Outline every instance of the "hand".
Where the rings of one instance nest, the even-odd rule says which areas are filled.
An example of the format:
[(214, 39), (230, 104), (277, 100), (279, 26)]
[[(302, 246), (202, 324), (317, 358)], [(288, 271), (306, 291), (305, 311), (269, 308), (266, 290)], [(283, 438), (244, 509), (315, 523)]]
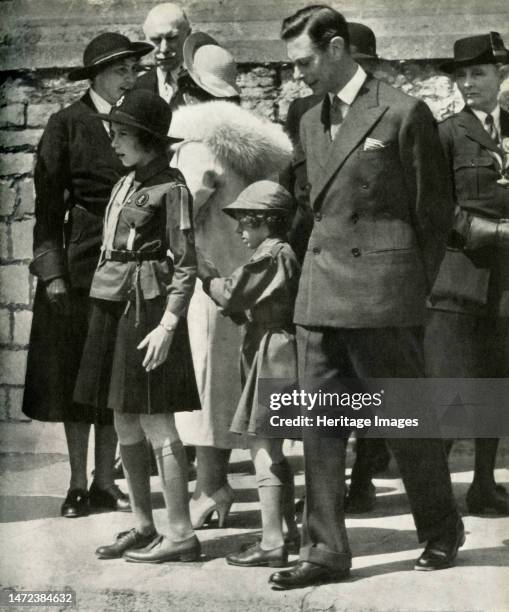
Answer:
[(70, 308), (70, 303), (68, 290), (65, 282), (63, 278), (55, 278), (46, 285), (46, 294), (51, 306), (55, 313), (66, 317), (70, 316), (71, 309)]
[(148, 373), (162, 364), (166, 360), (173, 337), (173, 332), (169, 332), (161, 326), (158, 326), (147, 335), (137, 347), (138, 350), (141, 350), (147, 346), (147, 350), (142, 365)]
[(208, 260), (200, 249), (196, 248), (197, 266), (197, 273), (198, 277), (202, 280), (209, 277), (220, 277), (220, 273), (212, 262)]

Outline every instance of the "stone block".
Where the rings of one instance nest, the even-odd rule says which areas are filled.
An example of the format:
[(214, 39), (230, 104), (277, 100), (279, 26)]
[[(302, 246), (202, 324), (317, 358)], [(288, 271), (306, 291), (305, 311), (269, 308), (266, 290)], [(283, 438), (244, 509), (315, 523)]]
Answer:
[(8, 403), (7, 389), (3, 388), (0, 388), (0, 421), (4, 422), (8, 420), (9, 416)]
[(30, 298), (29, 274), (27, 265), (19, 264), (8, 265), (0, 266), (0, 303), (7, 304), (11, 303), (28, 305)]
[(8, 405), (9, 409), (9, 421), (26, 422), (32, 422), (27, 416), (23, 414), (22, 409), (23, 397), (24, 389), (19, 387), (12, 387), (8, 389), (9, 399)]
[(2, 349), (0, 352), (0, 384), (19, 385), (23, 385), (25, 377), (27, 352), (26, 350), (16, 350)]
[(13, 213), (15, 202), (15, 191), (5, 183), (0, 183), (0, 215), (7, 216)]
[(15, 213), (15, 218), (20, 219), (26, 215), (33, 214), (35, 209), (35, 199), (34, 182), (31, 178), (27, 180), (21, 181), (17, 184), (18, 194), (18, 199), (19, 203)]
[(0, 157), (0, 176), (7, 176), (29, 174), (33, 172), (33, 167), (34, 155), (29, 153), (6, 153)]
[(39, 142), (43, 132), (43, 129), (25, 129), (27, 130), (15, 131), (3, 131), (0, 137), (0, 146), (4, 149), (22, 149), (35, 150)]
[(0, 108), (0, 127), (23, 127), (25, 124), (25, 108), (23, 104), (9, 104)]
[(9, 259), (8, 240), (8, 226), (5, 222), (0, 222), (0, 259), (5, 260)]
[(9, 344), (11, 341), (11, 315), (10, 311), (4, 308), (0, 308), (0, 344)]
[(25, 346), (29, 343), (32, 320), (32, 312), (29, 310), (22, 310), (13, 312), (14, 317), (13, 338), (13, 343), (17, 345)]
[(56, 103), (49, 104), (30, 104), (27, 108), (27, 127), (43, 127), (46, 125), (50, 115), (60, 110), (60, 105)]
[(34, 218), (22, 221), (14, 221), (11, 226), (12, 248), (12, 255), (13, 259), (32, 259), (33, 229), (35, 223)]

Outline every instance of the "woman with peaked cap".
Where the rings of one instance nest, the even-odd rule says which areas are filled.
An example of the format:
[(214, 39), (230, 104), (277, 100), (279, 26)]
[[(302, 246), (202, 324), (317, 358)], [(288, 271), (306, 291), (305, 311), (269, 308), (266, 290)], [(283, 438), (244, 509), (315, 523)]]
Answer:
[[(232, 56), (207, 34), (196, 32), (188, 37), (184, 45), (184, 64), (190, 76), (178, 84), (187, 104), (175, 112), (170, 133), (185, 139), (176, 149), (172, 163), (182, 171), (194, 199), (195, 237), (197, 248), (217, 265), (220, 274), (227, 276), (247, 259), (248, 252), (235, 233), (236, 223), (221, 211), (224, 206), (233, 202), (241, 191), (252, 182), (276, 174), (291, 158), (291, 144), (279, 126), (263, 120), (237, 105), (239, 90), (236, 84), (236, 67)], [(216, 514), (221, 527), (233, 503), (233, 492), (227, 482), (227, 470), (231, 449), (245, 444), (229, 430), (241, 393), (240, 380), (231, 374), (238, 371), (240, 338), (239, 326), (223, 315), (203, 290), (198, 280), (189, 310), (188, 319), (193, 360), (202, 404), (202, 412), (177, 414), (177, 426), (185, 443), (195, 445), (197, 449), (197, 480), (190, 507), (194, 528), (200, 528)]]
[[(91, 85), (82, 98), (50, 117), (38, 148), (35, 176), (36, 200), (34, 238), (34, 257), (30, 269), (38, 280), (26, 376), (23, 412), (32, 419), (64, 423), (71, 470), (69, 490), (61, 509), (62, 516), (71, 518), (88, 514), (89, 506), (126, 511), (130, 510), (129, 499), (114, 484), (112, 473), (116, 443), (111, 414), (73, 403), (72, 395), (87, 331), (89, 291), (100, 248), (103, 216), (112, 187), (123, 173), (123, 167), (112, 149), (107, 125), (94, 115), (98, 112), (108, 113), (113, 105), (135, 83), (137, 59), (153, 50), (148, 43), (132, 42), (121, 34), (108, 32), (98, 35), (85, 47), (83, 65), (69, 73), (70, 81), (89, 80)], [(88, 492), (87, 485), (87, 453), (90, 424), (95, 424), (95, 478)]]
[[(450, 378), (509, 377), (509, 113), (501, 109), (498, 99), (501, 80), (500, 65), (509, 61), (509, 54), (499, 34), (492, 32), (457, 40), (454, 45), (454, 59), (443, 65), (442, 69), (452, 75), (466, 103), (460, 112), (441, 123), (439, 127), (452, 178), (456, 208), (453, 228), (449, 237), (447, 251), (430, 298), (430, 320), (426, 335), (426, 359), (429, 376)], [(475, 439), (475, 457), (474, 478), (466, 496), (467, 508), (474, 513), (493, 511), (500, 514), (509, 514), (509, 498), (504, 488), (496, 484), (494, 477), (498, 438)]]

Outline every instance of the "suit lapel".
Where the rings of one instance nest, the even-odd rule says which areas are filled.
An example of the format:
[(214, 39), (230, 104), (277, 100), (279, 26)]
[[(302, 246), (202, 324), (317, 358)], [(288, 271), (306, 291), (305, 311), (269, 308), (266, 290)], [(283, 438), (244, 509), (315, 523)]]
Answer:
[(501, 151), (495, 142), (489, 135), (473, 112), (466, 108), (460, 111), (458, 123), (460, 125), (465, 129), (467, 137), (477, 142), (487, 149), (500, 153)]
[(363, 139), (366, 134), (387, 110), (387, 106), (378, 105), (378, 80), (368, 78), (351, 107), (332, 143), (329, 138), (329, 132), (328, 106), (330, 102), (327, 96), (322, 105), (320, 121), (322, 129), (311, 131), (311, 137), (313, 141), (313, 149), (322, 159), (322, 172), (313, 186), (313, 205), (334, 174), (340, 169), (346, 160)]

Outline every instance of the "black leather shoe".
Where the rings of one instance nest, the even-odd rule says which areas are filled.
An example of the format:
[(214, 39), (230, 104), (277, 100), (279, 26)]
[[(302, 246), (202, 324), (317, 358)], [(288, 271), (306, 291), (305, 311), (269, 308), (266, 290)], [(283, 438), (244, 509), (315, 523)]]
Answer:
[(269, 583), (274, 589), (285, 590), (310, 586), (315, 586), (321, 584), (343, 580), (349, 577), (349, 570), (334, 570), (328, 567), (305, 561), (300, 561), (296, 566), (288, 570), (277, 572), (271, 575), (269, 579)]
[(195, 535), (181, 542), (173, 542), (166, 537), (160, 535), (144, 548), (139, 550), (127, 550), (123, 556), (126, 561), (141, 563), (159, 563), (173, 561), (181, 561), (185, 562), (198, 561), (201, 555), (201, 546), (199, 541)]
[(376, 490), (374, 485), (370, 482), (369, 482), (368, 486), (362, 488), (350, 487), (345, 502), (345, 512), (354, 514), (370, 512), (376, 506)]
[(277, 567), (285, 567), (288, 563), (288, 551), (284, 545), (273, 549), (267, 550), (262, 549), (259, 541), (246, 548), (242, 548), (239, 552), (230, 554), (226, 556), (226, 562), (231, 565), (247, 567), (258, 567), (262, 566)]
[(98, 547), (95, 554), (101, 559), (114, 559), (121, 558), (127, 550), (134, 550), (146, 547), (148, 545), (159, 535), (155, 531), (151, 534), (147, 535), (140, 534), (134, 527), (133, 529), (117, 534), (114, 544)]
[(414, 569), (420, 571), (431, 571), (449, 568), (453, 566), (456, 558), (458, 549), (465, 543), (465, 529), (461, 520), (453, 534), (448, 533), (438, 538), (429, 541), (426, 546), (423, 552), (416, 562)]
[(107, 509), (125, 512), (131, 512), (132, 510), (129, 498), (126, 494), (123, 493), (117, 485), (111, 485), (106, 489), (99, 489), (93, 481), (89, 491), (89, 500), (90, 506), (99, 509)]
[(61, 507), (61, 516), (68, 518), (75, 518), (89, 515), (89, 510), (88, 495), (86, 490), (78, 488), (74, 489), (70, 489)]

